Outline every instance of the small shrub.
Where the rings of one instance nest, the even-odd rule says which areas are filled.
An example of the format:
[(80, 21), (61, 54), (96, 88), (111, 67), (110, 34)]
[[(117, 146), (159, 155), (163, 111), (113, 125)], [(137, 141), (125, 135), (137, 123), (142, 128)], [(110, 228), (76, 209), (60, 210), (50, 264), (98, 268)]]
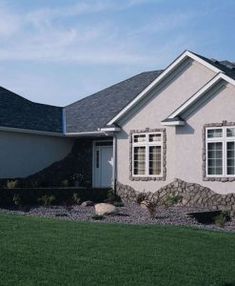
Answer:
[(111, 189), (107, 191), (106, 198), (107, 199), (103, 200), (105, 203), (121, 202), (121, 198), (116, 194), (115, 193), (113, 189)]
[(113, 202), (113, 205), (116, 207), (124, 207), (124, 203), (122, 202)]
[(146, 207), (150, 216), (151, 219), (154, 219), (156, 217), (157, 207), (157, 202), (147, 201), (146, 202)]
[(66, 187), (70, 186), (69, 185), (69, 180), (66, 179), (61, 182), (61, 186)]
[(96, 215), (92, 216), (92, 219), (95, 220), (103, 220), (104, 218), (104, 216), (100, 215)]
[(226, 222), (230, 220), (230, 217), (228, 212), (225, 211), (215, 217), (214, 220), (215, 225), (219, 226), (220, 227), (224, 227)]
[(170, 207), (175, 205), (182, 201), (182, 196), (176, 195), (170, 195), (168, 196), (167, 196), (164, 202), (165, 207)]
[(6, 185), (8, 189), (12, 189), (16, 188), (16, 187), (18, 183), (18, 181), (16, 180), (8, 180), (6, 184)]
[(13, 198), (12, 198), (14, 205), (18, 207), (22, 206), (23, 202), (22, 204), (22, 199), (19, 194), (14, 194)]
[(77, 173), (73, 174), (73, 175), (71, 179), (73, 183), (73, 185), (77, 187), (82, 186), (84, 182), (84, 178), (83, 174)]
[(81, 200), (78, 194), (79, 193), (73, 193), (72, 198), (72, 202), (75, 204), (79, 205), (81, 202)]
[(107, 196), (107, 200), (111, 202), (114, 201), (115, 201), (116, 197), (113, 190), (111, 188), (109, 191), (108, 189)]
[(146, 194), (144, 193), (140, 193), (137, 195), (136, 201), (138, 204), (142, 204), (140, 203), (146, 199)]
[(42, 203), (43, 206), (48, 206), (52, 205), (55, 201), (55, 199), (56, 199), (54, 195), (49, 195), (51, 196), (47, 195), (44, 195), (37, 200), (41, 203)]

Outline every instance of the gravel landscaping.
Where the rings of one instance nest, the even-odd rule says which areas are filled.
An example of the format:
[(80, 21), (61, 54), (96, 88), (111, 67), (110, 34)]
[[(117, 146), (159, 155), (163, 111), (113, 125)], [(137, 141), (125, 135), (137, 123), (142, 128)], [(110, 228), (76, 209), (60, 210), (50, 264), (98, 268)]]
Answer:
[(205, 209), (193, 208), (176, 206), (168, 208), (158, 208), (157, 210), (156, 219), (151, 219), (147, 210), (141, 207), (136, 203), (125, 203), (123, 207), (117, 207), (117, 214), (109, 215), (104, 216), (101, 220), (94, 220), (95, 210), (94, 206), (85, 206), (77, 205), (69, 207), (58, 206), (42, 207), (36, 207), (32, 208), (27, 211), (17, 210), (0, 209), (0, 213), (9, 213), (22, 215), (29, 216), (34, 216), (76, 221), (85, 221), (101, 223), (113, 223), (136, 224), (145, 224), (172, 225), (191, 226), (205, 229), (225, 231), (235, 231), (235, 219), (233, 218), (228, 223), (227, 221), (223, 228), (212, 224), (207, 225), (198, 223), (196, 220), (187, 214), (195, 212), (205, 211)]

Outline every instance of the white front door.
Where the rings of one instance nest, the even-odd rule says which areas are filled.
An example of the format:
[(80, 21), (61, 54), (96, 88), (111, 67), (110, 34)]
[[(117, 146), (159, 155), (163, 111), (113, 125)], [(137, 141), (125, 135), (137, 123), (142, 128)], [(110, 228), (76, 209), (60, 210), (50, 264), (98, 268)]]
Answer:
[(93, 168), (94, 172), (93, 173), (93, 187), (98, 188), (102, 188), (111, 187), (112, 185), (113, 165), (113, 147), (109, 145), (102, 146), (102, 142), (97, 146), (95, 143), (94, 150), (94, 154), (93, 159), (94, 157), (93, 163), (94, 161)]

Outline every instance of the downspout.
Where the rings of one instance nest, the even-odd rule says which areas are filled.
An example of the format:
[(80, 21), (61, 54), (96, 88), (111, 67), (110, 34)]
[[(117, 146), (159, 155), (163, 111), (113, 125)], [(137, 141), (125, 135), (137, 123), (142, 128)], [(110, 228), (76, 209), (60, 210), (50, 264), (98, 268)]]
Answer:
[(116, 183), (117, 177), (116, 179), (117, 174), (116, 169), (117, 171), (117, 140), (115, 132), (113, 135), (113, 188), (115, 195), (116, 193)]
[(64, 108), (62, 108), (62, 125), (63, 133), (65, 136), (66, 132), (66, 112)]

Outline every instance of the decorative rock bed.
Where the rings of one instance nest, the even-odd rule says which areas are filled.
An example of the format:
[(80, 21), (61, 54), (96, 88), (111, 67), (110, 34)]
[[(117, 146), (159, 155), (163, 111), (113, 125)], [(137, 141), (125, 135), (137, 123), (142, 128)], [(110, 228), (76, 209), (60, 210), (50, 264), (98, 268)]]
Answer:
[(197, 222), (194, 218), (188, 215), (189, 213), (202, 211), (206, 210), (204, 209), (181, 206), (176, 206), (168, 208), (158, 208), (157, 210), (156, 219), (151, 219), (149, 215), (148, 210), (142, 207), (136, 203), (130, 202), (125, 203), (124, 207), (118, 207), (116, 208), (118, 212), (116, 214), (104, 216), (104, 218), (100, 220), (94, 220), (95, 210), (95, 206), (89, 206), (85, 207), (76, 205), (77, 206), (66, 207), (60, 206), (42, 207), (32, 208), (27, 212), (22, 211), (18, 210), (14, 210), (0, 209), (0, 213), (11, 213), (28, 216), (37, 216), (41, 217), (54, 218), (66, 220), (95, 222), (104, 223), (113, 223), (136, 224), (146, 225), (150, 224), (163, 225), (171, 225), (192, 226), (204, 229), (228, 231), (235, 231), (235, 218), (225, 224), (224, 228), (221, 228), (213, 224), (207, 225), (201, 224)]
[(139, 194), (144, 195), (146, 200), (160, 203), (164, 201), (167, 196), (182, 196), (181, 206), (197, 208), (211, 209), (216, 210), (227, 210), (231, 211), (235, 214), (235, 193), (231, 193), (226, 195), (222, 195), (214, 192), (210, 189), (199, 184), (189, 183), (179, 179), (175, 179), (173, 182), (161, 188), (155, 192), (139, 193), (135, 189), (128, 185), (124, 185), (120, 183), (117, 183), (117, 188), (116, 192), (124, 201), (128, 201), (132, 202), (136, 200)]

